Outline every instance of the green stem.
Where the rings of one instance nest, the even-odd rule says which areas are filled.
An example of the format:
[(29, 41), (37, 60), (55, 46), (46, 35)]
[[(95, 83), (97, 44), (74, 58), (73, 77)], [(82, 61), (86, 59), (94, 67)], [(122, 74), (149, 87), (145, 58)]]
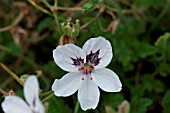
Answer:
[(57, 7), (58, 5), (58, 0), (55, 0), (54, 3), (54, 7)]
[(24, 86), (24, 81), (23, 81), (14, 73), (7, 67), (2, 63), (0, 63), (0, 65), (4, 70), (8, 72), (8, 74), (12, 77), (19, 83), (23, 86)]
[(57, 27), (60, 34), (61, 34), (60, 23), (59, 25), (58, 16), (54, 11), (53, 13)]
[(61, 30), (59, 22), (57, 13), (54, 9), (58, 7), (58, 0), (55, 0), (54, 2), (54, 6), (55, 7), (51, 8), (51, 10), (53, 13), (53, 14), (55, 21), (56, 24), (59, 32), (61, 36)]
[(35, 7), (41, 11), (51, 16), (53, 16), (51, 12), (50, 12), (44, 8), (38, 5), (34, 2), (32, 0), (28, 0), (28, 2), (29, 2)]
[(77, 99), (76, 105), (74, 111), (74, 113), (78, 113), (79, 105), (79, 101)]
[(46, 96), (53, 93), (53, 91), (47, 91), (49, 92), (42, 93), (41, 96)]
[(42, 102), (44, 102), (48, 100), (55, 95), (54, 94), (53, 92), (52, 94), (51, 94), (43, 99)]
[(50, 9), (51, 9), (51, 5), (45, 0), (42, 0), (43, 3)]

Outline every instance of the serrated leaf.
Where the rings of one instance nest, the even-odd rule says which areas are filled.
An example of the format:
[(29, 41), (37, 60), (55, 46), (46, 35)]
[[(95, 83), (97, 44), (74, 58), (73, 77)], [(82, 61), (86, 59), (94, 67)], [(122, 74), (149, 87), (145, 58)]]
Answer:
[(103, 0), (90, 0), (90, 1), (84, 4), (82, 8), (83, 8), (83, 12), (86, 11), (92, 11), (96, 8), (97, 4), (98, 4)]
[(155, 45), (164, 49), (166, 48), (169, 43), (170, 45), (170, 33), (165, 33), (165, 34), (159, 37), (155, 43)]
[(96, 7), (96, 5), (92, 2), (88, 2), (84, 4), (82, 8), (83, 8), (83, 12), (86, 11), (93, 11)]
[(155, 43), (155, 47), (156, 46), (160, 48), (160, 52), (161, 54), (164, 58), (164, 60), (169, 60), (170, 62), (170, 33), (165, 33), (165, 34), (159, 37)]

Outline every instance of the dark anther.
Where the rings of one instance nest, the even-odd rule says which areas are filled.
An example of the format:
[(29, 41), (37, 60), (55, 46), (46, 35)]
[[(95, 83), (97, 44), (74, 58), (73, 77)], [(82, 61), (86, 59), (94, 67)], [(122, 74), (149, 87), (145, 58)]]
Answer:
[(73, 64), (71, 65), (80, 66), (81, 66), (82, 63), (84, 63), (84, 59), (78, 58), (77, 59), (71, 58), (73, 60)]
[(89, 63), (93, 64), (93, 66), (94, 66), (98, 65), (101, 58), (98, 58), (99, 54), (99, 51), (101, 50), (99, 50), (94, 53), (92, 53), (92, 50), (89, 55), (86, 56), (86, 62)]

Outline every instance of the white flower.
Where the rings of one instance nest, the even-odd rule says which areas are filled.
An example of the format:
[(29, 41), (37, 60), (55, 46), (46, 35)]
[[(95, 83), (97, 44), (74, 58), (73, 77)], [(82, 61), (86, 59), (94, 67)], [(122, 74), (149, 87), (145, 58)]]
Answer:
[(5, 113), (45, 113), (45, 110), (43, 105), (40, 100), (38, 96), (39, 94), (39, 86), (38, 81), (36, 76), (30, 76), (26, 81), (24, 87), (24, 92), (25, 98), (27, 102), (27, 103), (19, 97), (17, 96), (6, 96), (4, 102), (2, 104), (2, 109), (3, 109)]
[(53, 84), (52, 86), (52, 90), (53, 90), (56, 96), (61, 96), (65, 97), (70, 95), (74, 93), (78, 90), (78, 99), (83, 110), (92, 109), (90, 108), (94, 109), (96, 108), (99, 101), (100, 92), (98, 87), (107, 92), (119, 92), (121, 89), (122, 85), (118, 77), (112, 70), (105, 68), (110, 62), (113, 56), (112, 49), (111, 45), (109, 41), (102, 37), (97, 37), (99, 38), (92, 38), (87, 41), (84, 45), (82, 49), (72, 44), (62, 45), (64, 46), (59, 46), (55, 49), (53, 51), (53, 55), (55, 63), (61, 68), (66, 71), (67, 71), (71, 72), (61, 78), (60, 80), (56, 79)]

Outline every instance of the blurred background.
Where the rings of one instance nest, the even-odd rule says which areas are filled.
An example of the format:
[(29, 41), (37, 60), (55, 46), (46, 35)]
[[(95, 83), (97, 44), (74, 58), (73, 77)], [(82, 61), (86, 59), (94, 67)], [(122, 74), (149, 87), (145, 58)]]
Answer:
[[(111, 42), (113, 49), (114, 56), (111, 63), (107, 67), (116, 72), (122, 82), (123, 86), (122, 91), (117, 93), (108, 93), (101, 91), (100, 101), (98, 107), (94, 110), (89, 110), (85, 113), (170, 113), (170, 32), (170, 7), (170, 0), (57, 0), (0, 0), (0, 62), (4, 64), (12, 71), (20, 77), (25, 74), (35, 74), (39, 76), (40, 87), (45, 92), (51, 90), (51, 86), (55, 78), (60, 78), (67, 73), (58, 67), (54, 62), (52, 52), (57, 46), (69, 43), (74, 43), (80, 47), (84, 44), (84, 42), (93, 37), (103, 36)], [(53, 97), (48, 100), (49, 105), (49, 109), (48, 113), (73, 113), (77, 99), (77, 94), (65, 98)], [(12, 78), (4, 69), (0, 67), (0, 88), (7, 92), (13, 89), (16, 95), (23, 97), (23, 87)], [(66, 22), (75, 23), (78, 18), (81, 28), (70, 26), (77, 31), (75, 34), (71, 31), (75, 36), (65, 32), (61, 23)], [(123, 112), (120, 106), (126, 99), (130, 107), (130, 111)], [(0, 94), (0, 104), (3, 100), (3, 94)], [(83, 113), (86, 111), (82, 111), (80, 107), (77, 113)], [(0, 107), (0, 112), (3, 112), (1, 108)]]

